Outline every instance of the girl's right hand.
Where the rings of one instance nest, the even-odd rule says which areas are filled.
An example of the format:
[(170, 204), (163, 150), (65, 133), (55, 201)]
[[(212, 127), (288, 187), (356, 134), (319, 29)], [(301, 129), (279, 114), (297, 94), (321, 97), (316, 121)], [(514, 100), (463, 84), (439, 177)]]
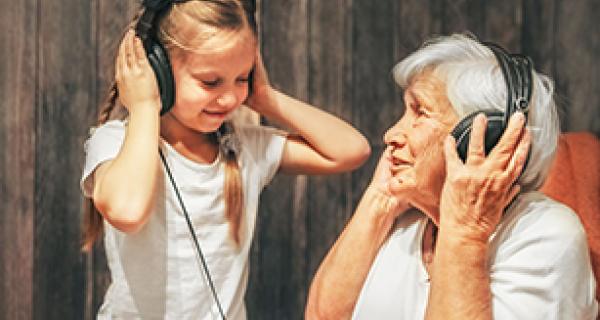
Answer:
[(151, 108), (159, 113), (161, 102), (156, 78), (147, 58), (141, 40), (135, 34), (134, 30), (129, 30), (124, 37), (120, 45), (118, 55), (116, 61), (115, 77), (120, 101), (130, 113), (134, 112), (142, 108)]

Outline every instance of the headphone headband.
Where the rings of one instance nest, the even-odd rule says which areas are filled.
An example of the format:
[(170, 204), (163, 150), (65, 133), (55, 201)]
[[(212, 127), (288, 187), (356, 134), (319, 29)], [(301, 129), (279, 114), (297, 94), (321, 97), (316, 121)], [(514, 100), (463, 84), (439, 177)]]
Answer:
[(506, 126), (511, 115), (518, 111), (522, 111), (526, 117), (529, 110), (529, 106), (532, 94), (532, 63), (530, 57), (520, 54), (510, 54), (503, 48), (496, 44), (487, 42), (482, 43), (491, 49), (495, 56), (502, 71), (507, 88), (506, 110), (504, 114), (504, 125)]

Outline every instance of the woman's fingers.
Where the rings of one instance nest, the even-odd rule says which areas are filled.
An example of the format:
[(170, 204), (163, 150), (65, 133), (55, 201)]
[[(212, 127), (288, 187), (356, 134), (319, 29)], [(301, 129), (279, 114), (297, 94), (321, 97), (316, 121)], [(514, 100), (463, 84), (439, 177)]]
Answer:
[(497, 144), (490, 153), (490, 158), (496, 159), (503, 169), (504, 169), (512, 157), (521, 138), (525, 122), (525, 115), (521, 112), (517, 112), (511, 116), (507, 127), (505, 131)]
[(466, 160), (466, 163), (471, 164), (478, 164), (483, 162), (485, 158), (485, 150), (484, 148), (485, 134), (487, 123), (487, 119), (483, 113), (480, 113), (474, 118), (471, 132), (469, 142)]
[(456, 143), (455, 139), (452, 135), (448, 135), (444, 142), (444, 155), (446, 163), (446, 172), (455, 172), (459, 166), (463, 165), (463, 164), (458, 155), (456, 148)]
[(525, 131), (517, 146), (515, 151), (512, 156), (505, 172), (508, 176), (510, 182), (513, 183), (518, 179), (521, 173), (524, 169), (524, 166), (528, 155), (531, 142), (531, 133), (529, 130), (525, 130)]

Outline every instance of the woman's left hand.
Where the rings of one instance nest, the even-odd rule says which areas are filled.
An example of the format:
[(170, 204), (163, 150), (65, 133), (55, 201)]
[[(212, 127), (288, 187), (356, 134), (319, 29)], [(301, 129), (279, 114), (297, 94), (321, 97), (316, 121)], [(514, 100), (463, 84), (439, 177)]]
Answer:
[(506, 130), (498, 143), (486, 158), (484, 147), (484, 140), (486, 124), (486, 117), (480, 113), (474, 120), (465, 164), (460, 159), (457, 153), (454, 139), (451, 135), (445, 140), (444, 148), (447, 175), (442, 191), (440, 203), (440, 229), (463, 239), (486, 243), (500, 221), (503, 212), (520, 190), (519, 186), (515, 184), (522, 170), (526, 160), (531, 139), (531, 134), (525, 128), (525, 116), (521, 113), (516, 113), (511, 118)]
[(270, 84), (260, 51), (257, 48), (256, 55), (256, 59), (254, 68), (252, 72), (252, 76), (251, 87), (247, 98), (245, 104), (254, 110), (262, 114), (263, 114), (265, 108), (272, 104), (272, 96), (273, 90)]

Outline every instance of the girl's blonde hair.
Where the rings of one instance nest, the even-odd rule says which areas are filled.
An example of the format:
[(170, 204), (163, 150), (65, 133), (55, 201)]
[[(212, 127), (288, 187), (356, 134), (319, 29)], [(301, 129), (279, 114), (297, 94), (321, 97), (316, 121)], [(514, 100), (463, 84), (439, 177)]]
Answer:
[[(252, 0), (191, 0), (173, 4), (158, 21), (157, 36), (171, 57), (175, 55), (181, 55), (201, 47), (203, 43), (220, 31), (232, 31), (251, 30), (256, 38), (257, 29), (254, 17), (254, 5)], [(230, 235), (238, 246), (240, 243), (240, 228), (242, 220), (243, 206), (243, 193), (241, 177), (236, 153), (231, 152), (222, 154), (225, 160), (225, 181), (224, 185), (225, 215), (230, 224)], [(96, 239), (103, 233), (103, 220), (102, 216), (95, 207), (91, 198), (85, 202), (85, 212), (82, 250), (90, 251)], [(118, 102), (118, 92), (116, 82), (112, 81), (105, 101), (100, 110), (97, 124), (101, 125), (111, 119), (118, 118), (123, 119), (126, 115), (123, 107)], [(123, 33), (134, 27), (143, 11), (139, 11)], [(217, 141), (215, 136), (212, 141)]]

